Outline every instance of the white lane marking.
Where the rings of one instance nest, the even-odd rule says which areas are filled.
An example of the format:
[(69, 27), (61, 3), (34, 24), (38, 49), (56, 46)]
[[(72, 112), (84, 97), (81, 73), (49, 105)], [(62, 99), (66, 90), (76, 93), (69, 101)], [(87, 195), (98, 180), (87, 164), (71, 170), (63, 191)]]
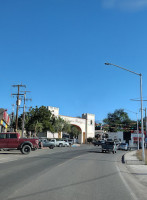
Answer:
[(122, 180), (126, 188), (127, 188), (131, 195), (134, 200), (138, 200), (138, 199), (128, 184), (122, 175), (120, 170), (118, 166), (116, 164), (116, 167), (120, 177)]

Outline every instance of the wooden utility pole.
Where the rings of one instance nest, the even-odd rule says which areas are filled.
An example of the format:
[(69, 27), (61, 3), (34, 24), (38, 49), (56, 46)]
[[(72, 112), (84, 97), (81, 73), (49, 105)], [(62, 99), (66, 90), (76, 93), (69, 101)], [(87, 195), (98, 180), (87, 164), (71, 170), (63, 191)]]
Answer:
[(20, 87), (25, 87), (26, 89), (26, 86), (21, 84), (22, 85), (12, 85), (12, 87), (17, 87), (18, 88), (18, 92), (16, 94), (12, 94), (12, 95), (16, 95), (17, 97), (16, 105), (17, 105), (16, 111), (16, 115), (15, 128), (15, 132), (17, 132), (18, 126), (18, 112), (20, 104), (20, 95), (24, 95), (25, 94), (20, 94)]
[(26, 99), (26, 92), (31, 92), (29, 91), (22, 91), (20, 92), (24, 92), (24, 101), (23, 112), (22, 125), (22, 137), (24, 137), (24, 131), (25, 127), (24, 129), (25, 125), (25, 110), (26, 106), (25, 103), (27, 100), (33, 100), (31, 99)]

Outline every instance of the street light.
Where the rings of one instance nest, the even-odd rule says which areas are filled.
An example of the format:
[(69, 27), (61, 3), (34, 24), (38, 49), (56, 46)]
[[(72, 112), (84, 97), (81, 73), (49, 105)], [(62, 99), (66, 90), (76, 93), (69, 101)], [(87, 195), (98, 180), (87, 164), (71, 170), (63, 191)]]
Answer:
[(129, 72), (137, 75), (140, 76), (140, 94), (141, 108), (141, 125), (142, 139), (142, 160), (145, 161), (145, 157), (144, 146), (144, 136), (143, 121), (143, 105), (142, 101), (143, 103), (142, 96), (142, 76), (141, 72), (140, 74), (133, 71), (127, 69), (123, 67), (110, 63), (105, 63), (105, 65), (111, 65), (122, 69)]

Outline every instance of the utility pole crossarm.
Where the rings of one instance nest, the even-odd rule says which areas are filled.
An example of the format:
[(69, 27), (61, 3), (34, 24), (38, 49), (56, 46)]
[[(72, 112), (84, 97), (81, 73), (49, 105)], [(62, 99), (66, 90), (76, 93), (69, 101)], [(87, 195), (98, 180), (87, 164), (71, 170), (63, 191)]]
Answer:
[[(21, 94), (19, 93), (19, 95), (24, 95), (25, 94)], [(18, 95), (18, 94), (10, 94), (13, 95)]]
[(21, 85), (12, 85), (12, 87), (19, 87), (17, 86), (21, 87), (25, 87), (26, 89), (26, 85), (25, 85), (19, 84)]

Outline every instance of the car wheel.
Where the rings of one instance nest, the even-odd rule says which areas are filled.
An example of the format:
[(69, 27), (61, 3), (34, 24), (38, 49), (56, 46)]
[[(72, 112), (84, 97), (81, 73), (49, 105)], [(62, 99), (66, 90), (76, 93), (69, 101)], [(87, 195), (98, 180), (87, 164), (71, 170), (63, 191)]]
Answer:
[(63, 147), (63, 144), (59, 144), (59, 147)]
[(53, 149), (55, 147), (52, 145), (48, 148)]
[(21, 153), (27, 155), (25, 154), (29, 154), (31, 150), (31, 147), (28, 145), (24, 145), (21, 150)]

